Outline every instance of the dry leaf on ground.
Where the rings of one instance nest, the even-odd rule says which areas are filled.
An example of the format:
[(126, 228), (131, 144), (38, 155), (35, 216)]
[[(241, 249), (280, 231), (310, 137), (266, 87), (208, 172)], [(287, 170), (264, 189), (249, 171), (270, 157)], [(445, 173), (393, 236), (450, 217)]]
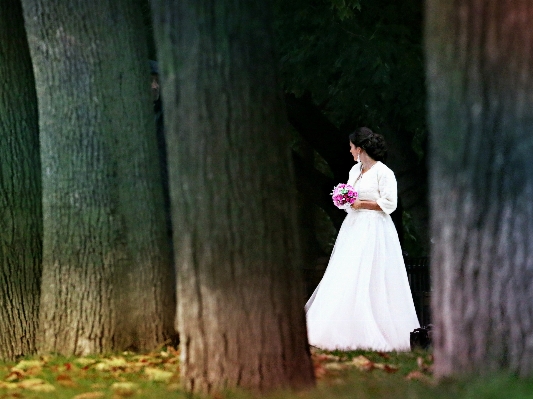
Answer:
[(345, 364), (336, 362), (330, 362), (332, 363), (328, 363), (324, 364), (324, 368), (327, 370), (332, 371), (338, 371), (346, 369), (347, 366)]
[(360, 370), (365, 371), (370, 371), (374, 369), (375, 368), (375, 364), (363, 355), (362, 355), (355, 357), (351, 362), (354, 366)]
[(116, 382), (111, 385), (111, 388), (116, 395), (123, 396), (128, 396), (132, 395), (137, 392), (138, 388), (138, 384), (130, 382)]
[(56, 378), (57, 383), (65, 387), (75, 387), (78, 385), (77, 383), (73, 381), (71, 377), (65, 374), (59, 374)]
[(99, 399), (105, 397), (105, 393), (104, 392), (96, 391), (94, 392), (88, 392), (76, 395), (71, 399)]
[(99, 371), (111, 371), (119, 369), (124, 369), (128, 366), (128, 362), (124, 358), (120, 357), (113, 357), (109, 359), (103, 359), (93, 367)]
[(173, 375), (173, 373), (169, 371), (162, 370), (160, 369), (147, 367), (144, 371), (146, 375), (147, 375), (149, 380), (159, 382), (168, 382), (171, 378)]
[(44, 363), (42, 361), (38, 360), (22, 360), (15, 366), (12, 369), (14, 368), (20, 370), (25, 371), (29, 369), (37, 367), (37, 368), (41, 368), (42, 367)]
[(18, 388), (18, 384), (13, 382), (6, 382), (0, 381), (0, 389), (16, 389)]
[(43, 392), (50, 392), (55, 390), (56, 388), (54, 386), (47, 382), (41, 379), (36, 378), (32, 378), (30, 379), (24, 380), (22, 381), (17, 384), (19, 388), (21, 388), (34, 391)]
[(399, 367), (393, 365), (382, 363), (374, 363), (374, 368), (382, 370), (388, 373), (394, 373), (398, 371), (399, 369)]
[(410, 372), (406, 377), (406, 379), (411, 380), (415, 380), (425, 382), (431, 382), (431, 381), (430, 377), (429, 377), (418, 370), (417, 370)]
[(14, 368), (12, 368), (10, 372), (6, 377), (5, 380), (9, 382), (11, 382), (22, 379), (25, 377), (25, 372), (21, 370)]

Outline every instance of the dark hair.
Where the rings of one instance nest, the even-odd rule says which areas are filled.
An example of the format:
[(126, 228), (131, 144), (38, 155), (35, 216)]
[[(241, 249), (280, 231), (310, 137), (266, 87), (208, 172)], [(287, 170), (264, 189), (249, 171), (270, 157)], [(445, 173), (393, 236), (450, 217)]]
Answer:
[(387, 150), (386, 143), (384, 137), (380, 134), (372, 132), (372, 130), (366, 127), (360, 127), (350, 134), (349, 137), (350, 142), (356, 146), (361, 148), (373, 159), (377, 161), (385, 162), (387, 154)]

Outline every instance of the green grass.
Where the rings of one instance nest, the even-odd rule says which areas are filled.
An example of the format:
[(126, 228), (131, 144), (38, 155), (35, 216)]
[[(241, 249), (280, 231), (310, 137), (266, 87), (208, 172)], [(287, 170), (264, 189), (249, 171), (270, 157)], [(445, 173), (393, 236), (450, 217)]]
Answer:
[[(383, 353), (363, 351), (347, 352), (331, 352), (313, 351), (313, 357), (318, 378), (316, 387), (310, 390), (296, 393), (282, 392), (268, 395), (268, 399), (321, 399), (325, 398), (352, 399), (393, 399), (398, 398), (421, 399), (533, 399), (533, 379), (520, 379), (509, 376), (436, 383), (431, 374), (432, 364), (432, 354), (426, 351), (418, 351), (406, 353)], [(125, 397), (166, 399), (171, 398), (191, 398), (180, 389), (178, 355), (171, 347), (162, 351), (143, 355), (128, 353), (81, 358), (53, 356), (37, 357), (18, 362), (0, 363), (0, 398), (43, 398), (72, 399), (77, 397), (86, 399), (109, 398), (117, 399)], [(233, 391), (216, 395), (216, 399), (251, 399), (255, 396), (248, 393)]]

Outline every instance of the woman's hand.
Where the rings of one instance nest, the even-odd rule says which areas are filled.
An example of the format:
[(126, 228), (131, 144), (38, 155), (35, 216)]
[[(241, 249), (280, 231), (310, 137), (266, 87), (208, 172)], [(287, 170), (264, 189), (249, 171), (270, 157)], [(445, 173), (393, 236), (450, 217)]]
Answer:
[(383, 210), (381, 208), (376, 201), (364, 200), (357, 199), (352, 205), (351, 203), (351, 208), (355, 210), (361, 209), (374, 210), (379, 211)]
[(351, 208), (355, 210), (360, 209), (361, 209), (362, 201), (358, 199), (356, 199), (350, 206)]

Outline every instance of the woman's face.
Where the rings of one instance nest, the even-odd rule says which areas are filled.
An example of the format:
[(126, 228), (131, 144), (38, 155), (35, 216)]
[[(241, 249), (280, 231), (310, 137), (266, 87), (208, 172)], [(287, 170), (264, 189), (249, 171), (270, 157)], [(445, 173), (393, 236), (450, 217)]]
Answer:
[(358, 155), (359, 155), (361, 150), (360, 147), (356, 147), (350, 140), (350, 152), (352, 155), (355, 161), (357, 161)]

